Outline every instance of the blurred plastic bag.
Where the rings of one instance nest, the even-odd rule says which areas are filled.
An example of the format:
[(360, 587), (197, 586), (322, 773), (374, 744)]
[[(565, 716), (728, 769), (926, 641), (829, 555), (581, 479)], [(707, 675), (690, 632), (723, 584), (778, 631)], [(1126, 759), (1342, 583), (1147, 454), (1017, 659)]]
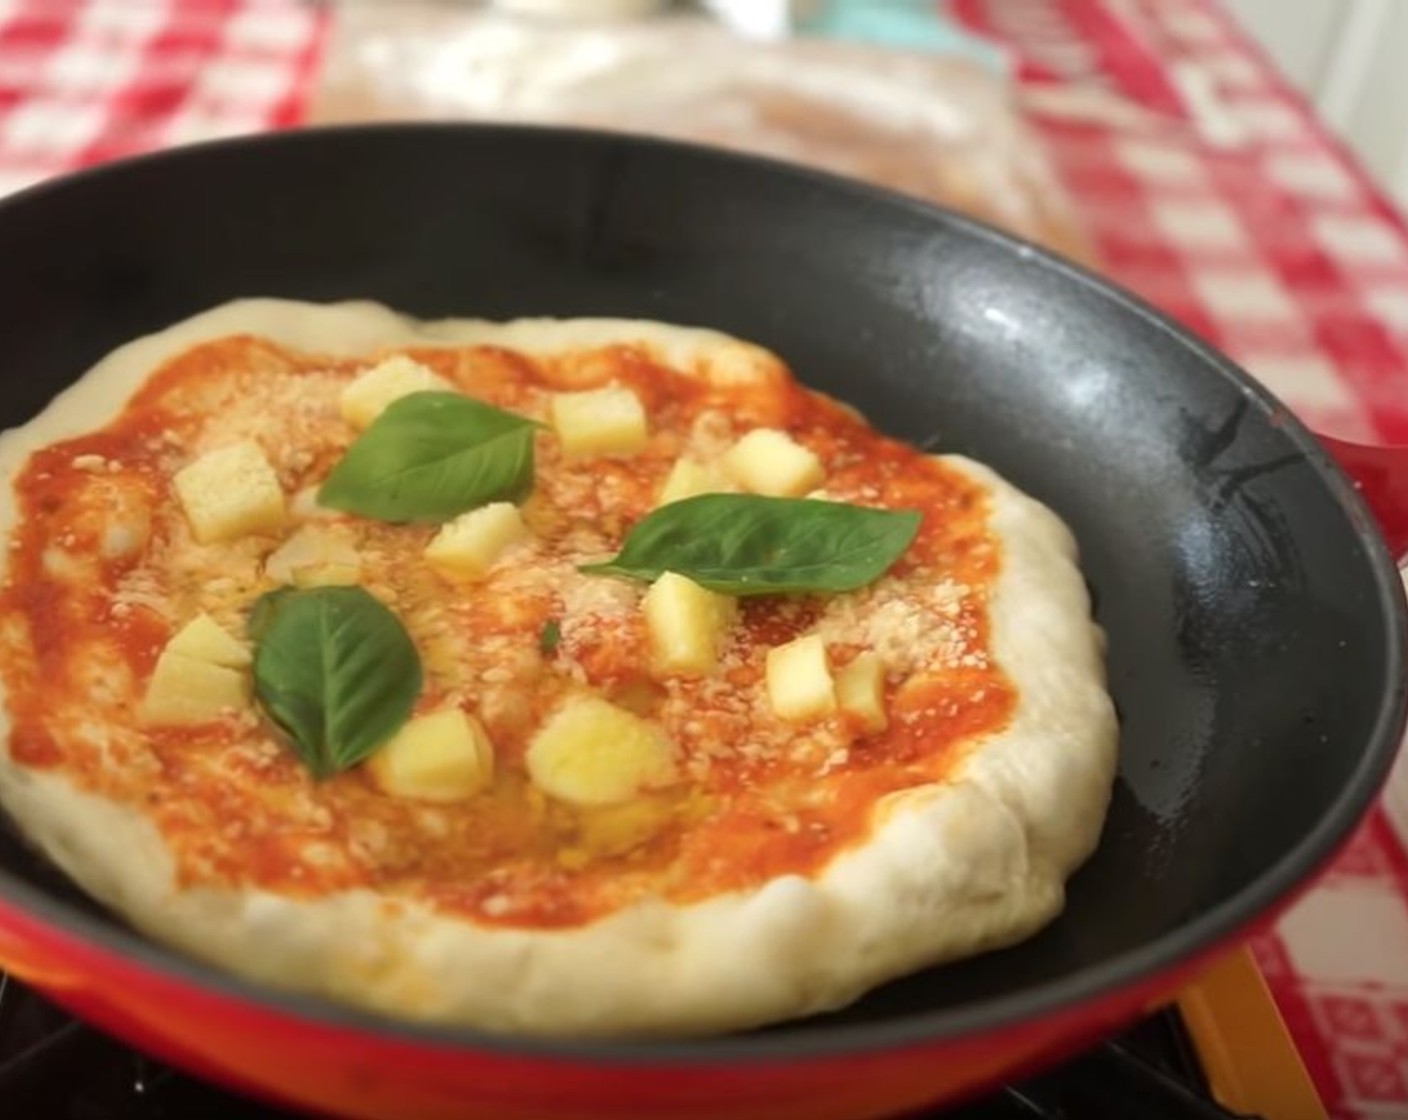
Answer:
[(316, 123), (403, 119), (471, 119), (584, 125), (670, 136), (770, 155), (832, 170), (959, 209), (1077, 258), (1090, 259), (1067, 200), (999, 78), (967, 60), (822, 39), (758, 42), (741, 39), (705, 17), (669, 16), (624, 23), (592, 24), (519, 19), (453, 4), (361, 2), (338, 6), (310, 114)]

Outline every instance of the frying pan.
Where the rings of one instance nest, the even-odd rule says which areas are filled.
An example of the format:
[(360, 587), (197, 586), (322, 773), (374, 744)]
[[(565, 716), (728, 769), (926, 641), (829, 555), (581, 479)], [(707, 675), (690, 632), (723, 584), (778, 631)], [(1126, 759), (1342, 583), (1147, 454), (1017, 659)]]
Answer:
[(259, 990), (148, 943), (70, 891), (11, 835), (0, 846), (0, 961), (83, 1017), (199, 1074), (287, 1101), (363, 1118), (698, 1116), (844, 1118), (882, 1116), (969, 1092), (1094, 1039), (1165, 999), (1201, 964), (1267, 919), (1320, 869), (1366, 811), (1390, 764), (1405, 720), (1403, 592), (1392, 557), (1355, 488), (1293, 415), (1233, 365), (1133, 298), (1065, 262), (959, 216), (859, 185), (766, 161), (665, 142), (577, 131), (448, 124), (311, 130), (198, 146), (102, 168), (28, 191), (0, 205), (1, 423), (20, 423), (109, 349), (231, 297), (373, 298), (418, 316), (623, 315), (720, 328), (776, 349), (807, 383), (859, 406), (880, 428), (926, 447), (984, 460), (1061, 513), (1075, 531), (1108, 645), (1109, 682), (1123, 721), (1119, 775), (1100, 848), (1071, 882), (1066, 913), (1026, 944), (896, 981), (841, 1012), (758, 1032), (694, 1042), (528, 1042), (388, 1021), (307, 998)]

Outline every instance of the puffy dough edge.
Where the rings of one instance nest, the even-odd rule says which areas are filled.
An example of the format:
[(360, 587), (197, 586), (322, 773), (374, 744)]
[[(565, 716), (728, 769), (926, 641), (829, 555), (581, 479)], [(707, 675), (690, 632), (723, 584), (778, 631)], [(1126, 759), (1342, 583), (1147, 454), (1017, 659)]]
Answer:
[[(904, 791), (881, 804), (870, 841), (838, 856), (814, 879), (788, 875), (755, 889), (684, 906), (648, 899), (580, 929), (539, 931), (487, 927), (361, 890), (297, 902), (267, 892), (177, 888), (170, 859), (154, 826), (139, 813), (76, 788), (60, 775), (24, 770), (0, 752), (0, 801), (33, 842), (84, 889), (149, 936), (256, 983), (327, 997), (395, 1017), (541, 1036), (701, 1035), (739, 1029), (841, 1007), (878, 984), (921, 968), (1017, 942), (1049, 922), (1063, 907), (1065, 881), (1099, 842), (1115, 769), (1117, 725), (1105, 684), (1103, 636), (1091, 620), (1074, 537), (1059, 517), (979, 463), (951, 455), (943, 459), (986, 485), (1004, 559), (990, 602), (992, 650), (1020, 691), (1010, 726), (971, 749), (949, 783)], [(246, 300), (223, 306), (119, 349), (23, 429), (0, 435), (0, 466), (9, 477), (32, 448), (85, 430), (113, 415), (152, 366), (205, 338), (256, 332), (291, 346), (352, 353), (393, 345), (493, 343), (537, 352), (635, 339), (685, 369), (714, 353), (767, 353), (713, 331), (626, 320), (452, 320), (423, 324), (366, 301), (320, 306), (281, 300)], [(11, 487), (0, 498), (0, 526), (14, 522)]]

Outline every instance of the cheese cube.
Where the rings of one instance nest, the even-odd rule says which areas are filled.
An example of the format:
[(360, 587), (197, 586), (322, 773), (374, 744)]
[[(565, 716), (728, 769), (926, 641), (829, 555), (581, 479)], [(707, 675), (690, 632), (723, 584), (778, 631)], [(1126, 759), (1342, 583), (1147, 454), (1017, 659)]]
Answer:
[(208, 614), (200, 613), (169, 639), (159, 656), (138, 713), (143, 722), (156, 725), (178, 725), (198, 723), (218, 718), (228, 711), (245, 709), (250, 705), (252, 688), (248, 669), (253, 657), (247, 646), (224, 630)]
[(86, 489), (83, 497), (100, 505), (99, 517), (101, 524), (100, 551), (103, 558), (109, 560), (134, 560), (146, 547), (150, 540), (152, 531), (152, 509), (148, 499), (138, 488), (118, 483), (110, 486), (101, 485)]
[(424, 551), (425, 558), (444, 574), (471, 581), (483, 580), (496, 561), (511, 545), (528, 538), (530, 534), (518, 508), (510, 502), (496, 502), (465, 513), (443, 525)]
[(635, 393), (626, 388), (608, 387), (599, 389), (554, 394), (550, 403), (550, 421), (567, 457), (634, 454), (645, 446), (648, 435), (645, 409)]
[(174, 487), (195, 539), (202, 544), (218, 542), (249, 534), (270, 532), (279, 528), (284, 520), (284, 497), (277, 475), (258, 445), (248, 440), (220, 447), (194, 460), (174, 476)]
[(736, 600), (732, 597), (710, 591), (684, 576), (667, 571), (653, 582), (643, 598), (643, 607), (653, 666), (656, 671), (663, 673), (706, 674), (715, 668), (723, 642), (736, 611)]
[(294, 575), (293, 584), (300, 588), (310, 588), (326, 586), (355, 586), (361, 584), (362, 574), (360, 566), (335, 563), (328, 563), (300, 569)]
[(794, 722), (808, 721), (833, 712), (837, 705), (836, 693), (825, 646), (821, 636), (813, 634), (803, 636), (768, 651), (766, 662), (766, 684), (770, 707), (779, 718)]
[(758, 494), (777, 497), (798, 497), (819, 486), (826, 476), (819, 459), (811, 450), (798, 443), (788, 433), (775, 429), (754, 429), (738, 440), (723, 456), (723, 468), (744, 490)]
[(730, 483), (714, 466), (702, 464), (692, 459), (682, 458), (675, 461), (661, 488), (655, 505), (659, 506), (702, 494), (725, 491), (730, 488)]
[(577, 841), (586, 855), (597, 857), (623, 855), (639, 847), (668, 825), (674, 817), (673, 806), (664, 803), (659, 799), (638, 799), (613, 806), (597, 808), (581, 816)]
[(288, 509), (291, 516), (298, 521), (333, 518), (341, 515), (341, 511), (322, 506), (317, 499), (321, 484), (303, 488), (295, 493), (290, 500)]
[(151, 525), (150, 517), (146, 515), (116, 519), (105, 527), (101, 541), (100, 550), (104, 560), (121, 560), (134, 558), (146, 545), (150, 539)]
[(451, 708), (413, 718), (367, 761), (368, 772), (379, 788), (393, 796), (443, 802), (463, 800), (480, 793), (492, 783), (494, 769), (492, 744), (482, 724), (457, 708)]
[(883, 731), (889, 723), (884, 700), (884, 692), (886, 672), (883, 660), (876, 653), (866, 652), (858, 655), (835, 674), (835, 686), (837, 702), (841, 710), (855, 717), (867, 733)]
[(306, 525), (298, 530), (265, 560), (265, 572), (271, 579), (301, 587), (357, 584), (361, 574), (361, 560), (347, 530), (343, 526), (325, 525)]
[(252, 655), (246, 644), (232, 636), (222, 628), (207, 613), (201, 613), (188, 623), (167, 642), (165, 652), (205, 661), (215, 665), (231, 668), (246, 668), (252, 664)]
[(160, 654), (139, 710), (139, 716), (146, 723), (154, 725), (187, 725), (214, 720), (230, 710), (241, 710), (249, 706), (251, 691), (250, 675), (244, 671), (169, 650)]
[(453, 387), (429, 368), (403, 355), (393, 355), (364, 372), (342, 390), (339, 400), (340, 413), (347, 422), (359, 428), (367, 428), (393, 401), (416, 392), (429, 391), (452, 391)]
[(671, 743), (659, 725), (594, 695), (569, 698), (532, 737), (524, 758), (530, 778), (541, 791), (557, 799), (580, 805), (600, 805), (624, 802), (646, 789), (670, 783), (676, 776)]

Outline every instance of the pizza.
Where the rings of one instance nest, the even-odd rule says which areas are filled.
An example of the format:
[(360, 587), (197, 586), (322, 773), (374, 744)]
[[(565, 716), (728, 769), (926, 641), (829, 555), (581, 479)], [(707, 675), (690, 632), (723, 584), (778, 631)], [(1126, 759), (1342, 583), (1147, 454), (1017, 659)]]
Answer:
[(321, 305), (258, 298), (221, 306), (116, 350), (25, 425), (0, 436), (6, 575), (0, 593), (0, 801), (26, 837), (89, 894), (152, 938), (246, 979), (408, 1019), (543, 1036), (685, 1036), (740, 1030), (840, 1007), (896, 976), (1023, 940), (1060, 913), (1066, 881), (1098, 842), (1114, 777), (1116, 722), (1074, 536), (1052, 511), (971, 458), (926, 453), (878, 432), (852, 407), (806, 388), (777, 354), (711, 330), (621, 319), (415, 320), (368, 301)]

